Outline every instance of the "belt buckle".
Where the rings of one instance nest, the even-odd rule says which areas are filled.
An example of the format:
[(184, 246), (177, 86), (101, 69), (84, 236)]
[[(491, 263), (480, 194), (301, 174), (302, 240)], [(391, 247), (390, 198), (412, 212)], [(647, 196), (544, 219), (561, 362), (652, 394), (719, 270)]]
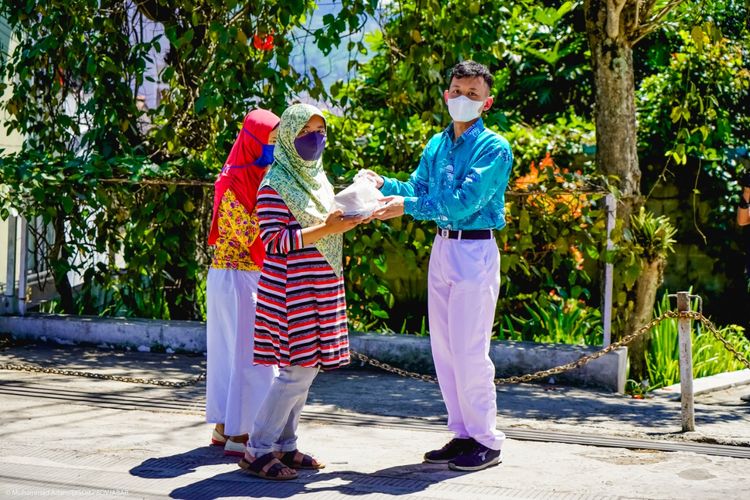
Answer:
[(439, 228), (439, 232), (440, 236), (446, 239), (449, 239), (450, 235), (450, 230), (447, 229)]

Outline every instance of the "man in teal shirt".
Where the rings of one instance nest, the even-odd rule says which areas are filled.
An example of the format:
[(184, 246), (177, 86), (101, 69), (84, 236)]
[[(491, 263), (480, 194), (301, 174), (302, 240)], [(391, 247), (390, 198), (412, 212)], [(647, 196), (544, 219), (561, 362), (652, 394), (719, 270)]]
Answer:
[(496, 368), (488, 355), (500, 282), (499, 266), (500, 258), (493, 231), (505, 227), (504, 194), (511, 170), (513, 157), (507, 140), (484, 127), (481, 115), (491, 107), (493, 100), (490, 94), (494, 78), (486, 67), (472, 61), (464, 61), (453, 67), (449, 89), (443, 94), (453, 121), (443, 132), (432, 137), (425, 148), (418, 167), (406, 182), (380, 176), (370, 171), (364, 171), (386, 197), (387, 205), (375, 212), (374, 217), (383, 220), (407, 214), (416, 219), (436, 221), (437, 227), (428, 272), (428, 308), (431, 344), (438, 379), (448, 413), (448, 426), (455, 436), (443, 448), (425, 453), (424, 460), (431, 463), (448, 463), (450, 468), (458, 470), (480, 470), (501, 462), (501, 449), (506, 435), (496, 429), (496, 394), (493, 381)]

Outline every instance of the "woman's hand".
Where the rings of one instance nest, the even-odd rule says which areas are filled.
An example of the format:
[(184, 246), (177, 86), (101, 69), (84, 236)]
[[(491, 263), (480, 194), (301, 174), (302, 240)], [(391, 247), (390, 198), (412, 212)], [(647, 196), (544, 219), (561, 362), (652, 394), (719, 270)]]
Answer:
[(314, 244), (320, 239), (330, 235), (343, 233), (352, 229), (365, 220), (365, 217), (355, 216), (344, 216), (342, 210), (335, 210), (327, 215), (326, 220), (322, 223), (302, 229), (303, 246), (309, 246)]
[(324, 226), (329, 234), (336, 234), (343, 233), (352, 229), (364, 221), (364, 218), (359, 216), (344, 216), (342, 210), (336, 210), (330, 213), (329, 213), (325, 221)]

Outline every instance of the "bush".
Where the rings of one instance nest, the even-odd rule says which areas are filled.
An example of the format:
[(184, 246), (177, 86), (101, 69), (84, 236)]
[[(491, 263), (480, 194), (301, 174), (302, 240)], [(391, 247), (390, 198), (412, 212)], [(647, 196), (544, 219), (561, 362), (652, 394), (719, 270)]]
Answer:
[[(652, 329), (649, 345), (646, 354), (646, 361), (648, 373), (648, 389), (653, 390), (680, 382), (678, 328), (678, 319), (666, 319)], [(745, 365), (735, 358), (711, 332), (698, 326), (693, 322), (694, 333), (692, 343), (693, 365), (693, 376), (697, 378), (743, 369)], [(750, 341), (744, 337), (744, 329), (736, 325), (730, 325), (718, 330), (725, 339), (747, 359), (750, 359)], [(665, 293), (655, 311), (655, 316), (661, 315), (663, 312), (671, 309), (667, 292)], [(691, 307), (694, 311), (698, 303), (692, 303)]]
[(520, 298), (527, 317), (512, 315), (503, 315), (498, 327), (497, 339), (502, 340), (531, 341), (535, 342), (586, 345), (602, 345), (602, 327), (600, 310), (586, 306), (585, 300), (579, 296), (586, 291), (576, 286), (573, 290), (573, 296), (567, 297), (559, 295), (553, 290), (547, 295), (540, 294), (533, 298)]

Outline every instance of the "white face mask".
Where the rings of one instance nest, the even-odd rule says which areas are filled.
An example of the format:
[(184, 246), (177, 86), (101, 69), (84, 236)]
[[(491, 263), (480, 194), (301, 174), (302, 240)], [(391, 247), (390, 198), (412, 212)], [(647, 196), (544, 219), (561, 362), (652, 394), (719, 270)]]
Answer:
[(484, 105), (484, 101), (475, 101), (463, 95), (455, 98), (448, 99), (447, 103), (450, 115), (454, 122), (468, 122), (478, 118)]

